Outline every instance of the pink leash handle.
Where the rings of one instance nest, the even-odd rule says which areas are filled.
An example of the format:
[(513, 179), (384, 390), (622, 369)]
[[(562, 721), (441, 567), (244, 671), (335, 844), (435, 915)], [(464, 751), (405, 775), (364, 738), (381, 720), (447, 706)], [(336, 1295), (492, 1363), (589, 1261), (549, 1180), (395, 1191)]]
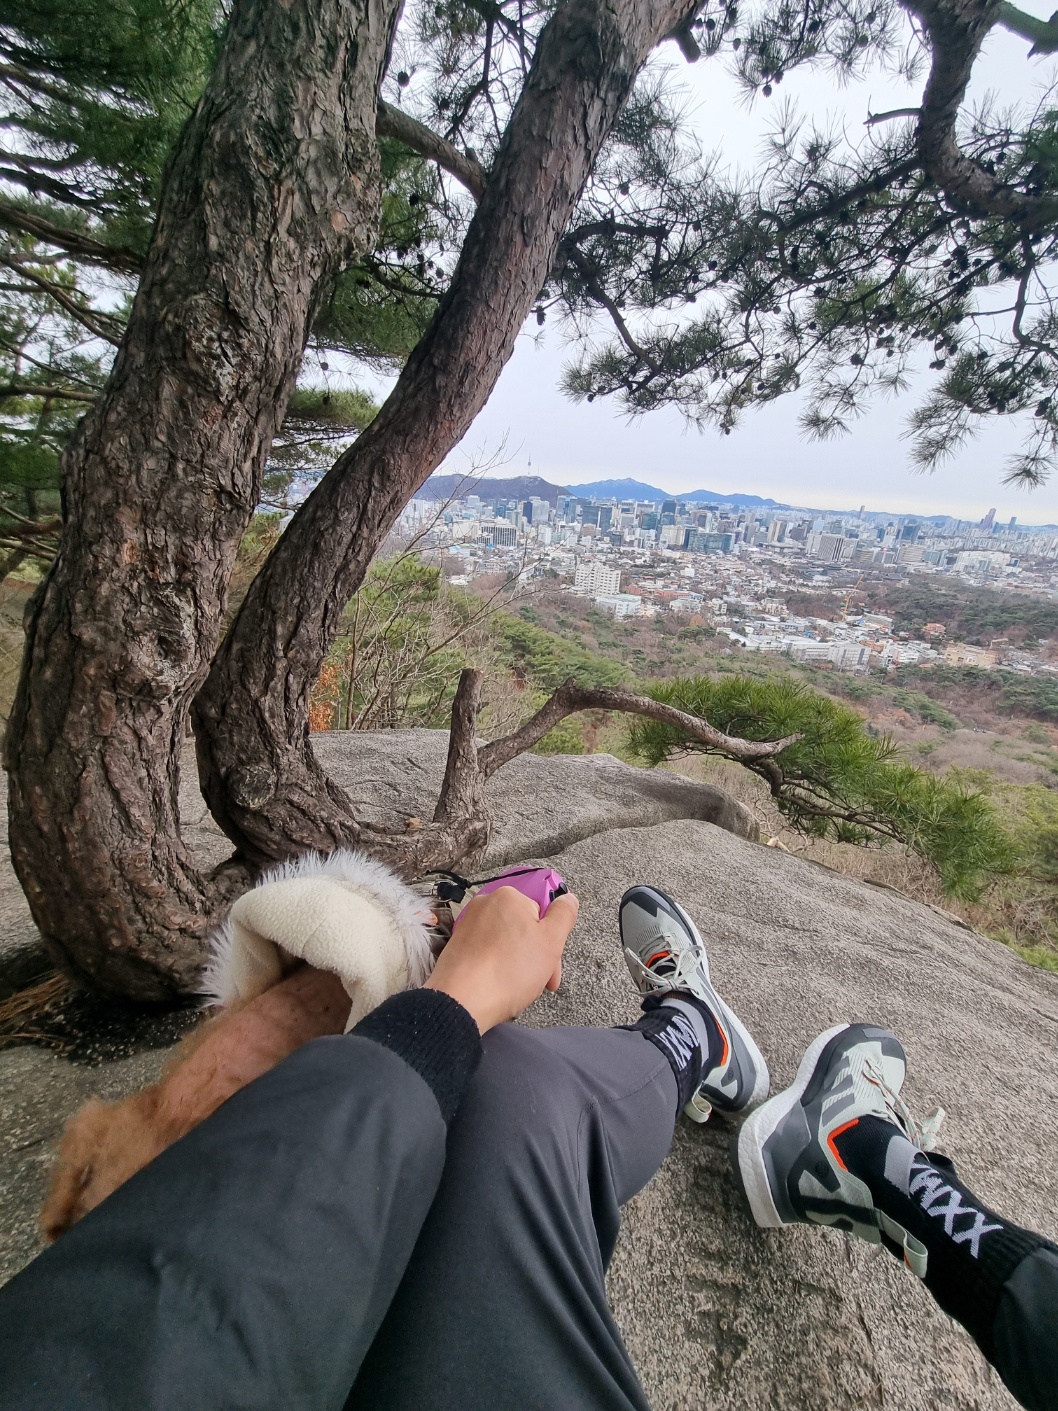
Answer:
[(490, 880), (476, 889), (476, 895), (492, 892), (503, 886), (509, 886), (519, 891), (537, 903), (542, 918), (552, 901), (569, 891), (563, 878), (551, 868), (515, 870)]

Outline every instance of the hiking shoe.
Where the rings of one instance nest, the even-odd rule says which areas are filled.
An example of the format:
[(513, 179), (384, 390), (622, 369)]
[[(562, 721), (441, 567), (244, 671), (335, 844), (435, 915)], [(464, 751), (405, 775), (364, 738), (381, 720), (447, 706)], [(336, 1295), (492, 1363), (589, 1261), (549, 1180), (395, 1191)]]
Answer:
[(711, 984), (707, 950), (697, 928), (682, 907), (660, 890), (642, 884), (626, 891), (620, 903), (619, 924), (625, 959), (636, 987), (645, 997), (680, 992), (694, 996), (708, 1011), (720, 1038), (720, 1056), (710, 1065), (710, 1055), (703, 1053), (703, 1069), (698, 1088), (684, 1109), (687, 1116), (698, 1122), (706, 1121), (714, 1108), (730, 1114), (741, 1113), (764, 1100), (770, 1085), (767, 1065), (748, 1031)]
[[(739, 1171), (755, 1222), (764, 1229), (799, 1223), (829, 1225), (902, 1252), (906, 1263), (921, 1277), (926, 1267), (926, 1247), (877, 1206), (868, 1183), (850, 1170), (845, 1158), (860, 1144), (851, 1134), (865, 1118), (885, 1124), (878, 1131), (902, 1137), (918, 1151), (929, 1150), (943, 1114), (939, 1111), (921, 1126), (912, 1119), (899, 1095), (906, 1073), (906, 1054), (899, 1040), (890, 1031), (867, 1024), (841, 1025), (822, 1034), (808, 1047), (792, 1085), (759, 1108), (741, 1128), (736, 1146)], [(840, 1150), (844, 1134), (849, 1134), (847, 1151)], [(884, 1162), (885, 1142), (877, 1144)]]

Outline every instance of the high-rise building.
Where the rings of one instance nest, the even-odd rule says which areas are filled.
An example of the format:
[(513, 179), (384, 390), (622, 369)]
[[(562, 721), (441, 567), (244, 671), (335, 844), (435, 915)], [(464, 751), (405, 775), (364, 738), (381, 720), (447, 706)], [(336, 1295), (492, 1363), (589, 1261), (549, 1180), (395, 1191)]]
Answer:
[(674, 517), (676, 512), (676, 503), (675, 499), (667, 499), (662, 502), (661, 511), (662, 516), (670, 515)]
[(595, 595), (612, 595), (620, 592), (620, 571), (594, 560), (582, 563), (576, 568), (575, 579), (575, 589)]
[(735, 536), (731, 533), (713, 533), (699, 529), (690, 529), (687, 533), (686, 547), (689, 552), (708, 553), (731, 553)]
[(840, 562), (853, 557), (858, 541), (830, 533), (814, 533), (809, 538), (806, 546), (808, 554), (825, 562)]
[(994, 526), (994, 520), (996, 511), (994, 507), (989, 509), (987, 513), (979, 524), (979, 528), (986, 531), (991, 530)]

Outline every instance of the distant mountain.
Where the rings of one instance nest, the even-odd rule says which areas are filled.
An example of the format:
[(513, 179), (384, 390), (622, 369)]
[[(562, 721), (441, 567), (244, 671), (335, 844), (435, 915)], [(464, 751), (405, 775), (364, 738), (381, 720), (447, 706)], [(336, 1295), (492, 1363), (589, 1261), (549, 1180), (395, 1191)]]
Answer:
[(462, 498), (473, 493), (486, 501), (502, 498), (516, 499), (522, 501), (534, 497), (548, 501), (554, 507), (560, 494), (566, 493), (563, 487), (555, 485), (538, 476), (522, 476), (507, 478), (487, 478), (475, 479), (470, 476), (448, 475), (432, 475), (416, 494), (416, 498), (433, 498), (444, 501), (457, 496)]
[(670, 498), (685, 502), (701, 502), (723, 504), (733, 504), (746, 507), (773, 507), (779, 503), (772, 499), (743, 494), (724, 494), (710, 490), (698, 490), (687, 493), (676, 493), (630, 478), (597, 481), (568, 487), (569, 493), (586, 498), (611, 498), (661, 501)]
[(736, 505), (745, 508), (787, 508), (782, 503), (770, 498), (740, 493), (726, 494), (708, 490), (699, 490), (677, 496), (682, 501), (704, 502)]
[(631, 478), (598, 481), (568, 486), (568, 492), (580, 497), (606, 499), (610, 498), (643, 500), (664, 499), (669, 497), (667, 492), (662, 491), (655, 487)]

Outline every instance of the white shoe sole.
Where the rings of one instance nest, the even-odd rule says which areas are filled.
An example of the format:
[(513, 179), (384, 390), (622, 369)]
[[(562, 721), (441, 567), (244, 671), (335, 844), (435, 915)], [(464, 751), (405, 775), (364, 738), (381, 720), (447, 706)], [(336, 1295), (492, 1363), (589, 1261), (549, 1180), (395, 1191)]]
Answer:
[(801, 1061), (793, 1084), (759, 1108), (749, 1117), (740, 1130), (737, 1143), (737, 1157), (740, 1174), (755, 1223), (762, 1228), (780, 1228), (788, 1224), (779, 1215), (771, 1190), (763, 1153), (764, 1145), (803, 1095), (823, 1051), (832, 1039), (849, 1028), (849, 1024), (841, 1024), (819, 1035), (808, 1048)]
[(722, 1010), (725, 1022), (738, 1036), (745, 1047), (754, 1065), (757, 1077), (752, 1091), (746, 1103), (736, 1111), (719, 1107), (714, 1109), (730, 1117), (740, 1117), (761, 1104), (767, 1096), (770, 1089), (770, 1076), (767, 1063), (747, 1029), (712, 985), (707, 949), (694, 922), (679, 903), (669, 899), (695, 938), (702, 952), (705, 975)]

